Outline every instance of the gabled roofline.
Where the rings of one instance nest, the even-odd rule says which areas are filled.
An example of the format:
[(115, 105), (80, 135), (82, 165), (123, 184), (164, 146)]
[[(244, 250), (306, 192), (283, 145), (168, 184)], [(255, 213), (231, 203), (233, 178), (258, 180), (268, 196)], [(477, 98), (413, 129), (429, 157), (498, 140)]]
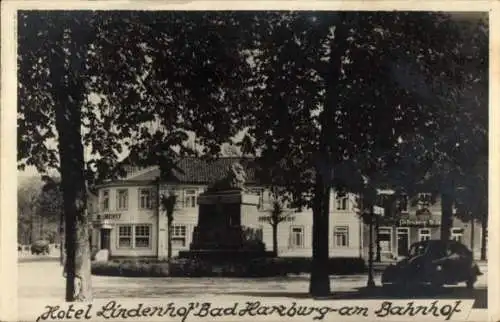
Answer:
[[(136, 186), (150, 185), (155, 184), (155, 180), (117, 180), (105, 183), (95, 186), (95, 189), (101, 189), (109, 187), (130, 186), (138, 185)], [(203, 185), (207, 186), (211, 184), (210, 182), (199, 182), (177, 181), (162, 181), (161, 184), (173, 184), (181, 186), (182, 185)], [(261, 185), (256, 182), (247, 182), (246, 186), (253, 187), (263, 187), (266, 185)]]
[(100, 189), (110, 187), (124, 186), (137, 185), (150, 185), (154, 183), (154, 181), (148, 180), (114, 180), (116, 181), (112, 181), (105, 183), (100, 184), (95, 186), (95, 189)]
[(149, 172), (158, 168), (158, 166), (151, 166), (144, 169), (138, 171), (126, 177), (124, 180), (133, 180), (133, 178), (144, 174)]

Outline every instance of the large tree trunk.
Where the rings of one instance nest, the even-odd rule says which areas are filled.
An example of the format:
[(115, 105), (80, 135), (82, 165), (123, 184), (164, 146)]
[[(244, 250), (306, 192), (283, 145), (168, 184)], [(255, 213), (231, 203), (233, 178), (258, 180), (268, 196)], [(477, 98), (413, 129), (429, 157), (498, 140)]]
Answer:
[(277, 236), (278, 230), (278, 226), (277, 224), (273, 224), (272, 227), (272, 231), (273, 237), (272, 235), (273, 241), (273, 256), (277, 257), (278, 255), (278, 241)]
[(313, 296), (318, 297), (328, 296), (330, 293), (330, 281), (328, 269), (329, 255), (329, 242), (328, 244), (329, 221), (328, 214), (329, 190), (326, 185), (322, 176), (317, 170), (314, 196), (312, 238), (312, 262), (309, 293)]
[[(63, 34), (64, 30), (52, 30), (54, 38), (61, 45), (54, 46), (53, 53), (50, 58), (50, 80), (52, 84), (52, 93), (55, 101), (56, 127), (58, 135), (61, 181), (63, 193), (63, 207), (65, 215), (65, 234), (66, 256), (65, 270), (66, 274), (66, 301), (88, 301), (92, 299), (91, 277), (91, 269), (90, 265), (91, 257), (89, 241), (89, 223), (86, 208), (87, 197), (86, 192), (84, 154), (81, 131), (82, 120), (81, 107), (83, 100), (83, 85), (76, 69), (70, 71), (71, 67), (79, 64), (72, 64), (71, 60), (78, 59), (74, 53), (78, 48), (69, 48), (69, 55), (64, 50), (64, 45), (67, 44)], [(70, 59), (71, 64), (65, 65), (66, 57)]]
[(481, 221), (481, 228), (482, 232), (481, 237), (481, 254), (480, 259), (483, 260), (483, 261), (487, 259), (487, 238), (488, 230), (487, 226), (488, 222), (488, 218), (487, 215), (484, 215)]
[(34, 231), (34, 221), (33, 216), (32, 214), (30, 220), (29, 237), (29, 244), (31, 245), (34, 241), (33, 235)]
[(373, 231), (374, 215), (373, 206), (372, 206), (368, 209), (370, 209), (369, 220), (369, 235), (368, 256), (368, 276), (367, 287), (371, 287), (370, 288), (375, 286), (373, 274), (373, 264), (374, 260), (373, 255)]
[(321, 128), (317, 158), (315, 161), (316, 167), (313, 208), (313, 252), (309, 293), (314, 296), (326, 296), (330, 294), (330, 281), (328, 272), (329, 250), (329, 211), (330, 189), (332, 181), (332, 169), (335, 158), (336, 144), (337, 126), (335, 119), (335, 113), (339, 107), (339, 97), (342, 84), (341, 78), (342, 72), (342, 62), (347, 46), (347, 28), (345, 20), (345, 13), (339, 13), (339, 18), (335, 28), (334, 40), (330, 38), (328, 46), (330, 47), (329, 62), (324, 70), (321, 70), (325, 80), (325, 87), (326, 91), (324, 109), (320, 116)]
[(86, 301), (91, 300), (92, 296), (91, 292), (90, 251), (88, 228), (89, 224), (86, 209), (86, 188), (84, 174), (83, 147), (81, 141), (79, 107), (69, 105), (57, 107), (57, 120), (56, 125), (59, 135), (59, 143), (63, 194), (65, 218), (66, 272), (67, 276), (66, 285), (66, 301)]
[(87, 301), (92, 299), (91, 291), (90, 250), (88, 228), (89, 224), (86, 211), (86, 188), (84, 174), (83, 147), (81, 143), (80, 122), (80, 114), (77, 106), (68, 105), (57, 107), (57, 121), (56, 125), (59, 135), (59, 143), (63, 194), (65, 218), (66, 272), (67, 276), (66, 285), (66, 301)]
[(378, 215), (376, 215), (375, 218), (375, 238), (376, 250), (376, 254), (375, 261), (380, 262), (381, 262), (381, 251), (379, 235), (380, 221), (380, 219)]
[(172, 257), (172, 221), (173, 220), (169, 219), (167, 221), (167, 230), (168, 234), (167, 243), (167, 257), (169, 261)]
[(442, 215), (441, 228), (440, 234), (441, 236), (441, 240), (449, 240), (451, 232), (453, 217), (453, 200), (452, 196), (448, 193), (441, 193), (441, 211)]
[(59, 229), (59, 235), (60, 253), (60, 261), (61, 265), (64, 265), (64, 233), (63, 235), (64, 229), (64, 218), (63, 213), (60, 214)]
[(472, 214), (468, 214), (471, 216), (471, 224), (470, 247), (472, 253), (472, 257), (474, 260), (474, 254), (475, 240), (474, 242), (475, 234), (475, 223), (473, 217), (472, 219)]

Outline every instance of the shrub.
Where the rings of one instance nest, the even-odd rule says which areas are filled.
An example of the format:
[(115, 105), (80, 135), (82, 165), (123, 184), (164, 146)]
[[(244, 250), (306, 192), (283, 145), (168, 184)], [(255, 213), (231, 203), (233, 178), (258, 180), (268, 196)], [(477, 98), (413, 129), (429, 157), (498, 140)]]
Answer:
[[(237, 277), (260, 277), (283, 276), (290, 274), (310, 273), (311, 263), (311, 258), (261, 258), (249, 259), (237, 262), (233, 261), (219, 262), (196, 258), (177, 258), (168, 262), (164, 261), (142, 260), (116, 260), (105, 262), (92, 262), (92, 274), (97, 275), (116, 276), (139, 277), (164, 277), (168, 276), (177, 277), (191, 277), (214, 276)], [(359, 258), (330, 258), (328, 266), (329, 274), (334, 275), (360, 273), (365, 272), (365, 263), (363, 259)]]
[(92, 262), (91, 270), (92, 274), (98, 275), (111, 276), (120, 276), (119, 269), (120, 263), (112, 262), (114, 261), (110, 261), (108, 262)]
[(164, 277), (169, 276), (169, 272), (168, 263), (165, 262), (161, 263), (143, 263), (139, 261), (125, 261), (121, 262), (115, 261), (110, 261), (106, 262), (93, 262), (91, 268), (92, 274), (96, 275), (111, 276), (138, 277)]
[(329, 262), (329, 271), (333, 274), (337, 274), (339, 275), (343, 274), (362, 273), (366, 271), (366, 267), (365, 262), (362, 258), (342, 258), (331, 258)]
[[(255, 267), (253, 267), (256, 271), (263, 270), (271, 271), (276, 275), (310, 273), (312, 260), (311, 258), (299, 257), (286, 257), (282, 258), (277, 258), (259, 259), (254, 263)], [(365, 272), (365, 261), (361, 258), (345, 258), (340, 257), (336, 258), (329, 258), (328, 270), (331, 275), (361, 273)]]

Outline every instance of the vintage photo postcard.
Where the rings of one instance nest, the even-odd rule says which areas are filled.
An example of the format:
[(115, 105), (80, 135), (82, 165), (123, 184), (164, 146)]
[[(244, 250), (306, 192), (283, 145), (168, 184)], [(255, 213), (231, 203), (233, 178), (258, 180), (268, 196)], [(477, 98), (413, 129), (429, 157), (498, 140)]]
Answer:
[(495, 2), (309, 2), (253, 2), (235, 1), (164, 4), (159, 2), (67, 1), (62, 2), (2, 1), (1, 218), (1, 321), (352, 321), (499, 321), (499, 252), (498, 107), (500, 6)]

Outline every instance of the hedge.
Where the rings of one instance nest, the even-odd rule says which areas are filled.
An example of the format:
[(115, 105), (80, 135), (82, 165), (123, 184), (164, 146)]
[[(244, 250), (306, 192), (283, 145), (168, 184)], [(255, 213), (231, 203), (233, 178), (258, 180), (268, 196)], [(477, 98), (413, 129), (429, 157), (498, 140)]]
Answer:
[[(295, 274), (310, 273), (311, 262), (311, 258), (265, 258), (255, 259), (237, 263), (237, 262), (216, 263), (205, 260), (193, 259), (182, 259), (176, 258), (169, 262), (165, 261), (147, 260), (116, 260), (105, 262), (92, 262), (92, 274), (96, 275), (113, 276), (142, 277), (192, 277), (213, 276), (236, 277), (260, 277), (283, 276), (290, 274)], [(365, 263), (363, 259), (359, 258), (330, 258), (328, 266), (329, 273), (332, 275), (337, 275), (361, 273), (365, 271)]]
[(110, 261), (106, 262), (93, 262), (91, 268), (92, 274), (96, 275), (109, 276), (143, 277), (164, 277), (169, 276), (169, 270), (168, 263), (164, 262), (151, 263), (136, 261)]

